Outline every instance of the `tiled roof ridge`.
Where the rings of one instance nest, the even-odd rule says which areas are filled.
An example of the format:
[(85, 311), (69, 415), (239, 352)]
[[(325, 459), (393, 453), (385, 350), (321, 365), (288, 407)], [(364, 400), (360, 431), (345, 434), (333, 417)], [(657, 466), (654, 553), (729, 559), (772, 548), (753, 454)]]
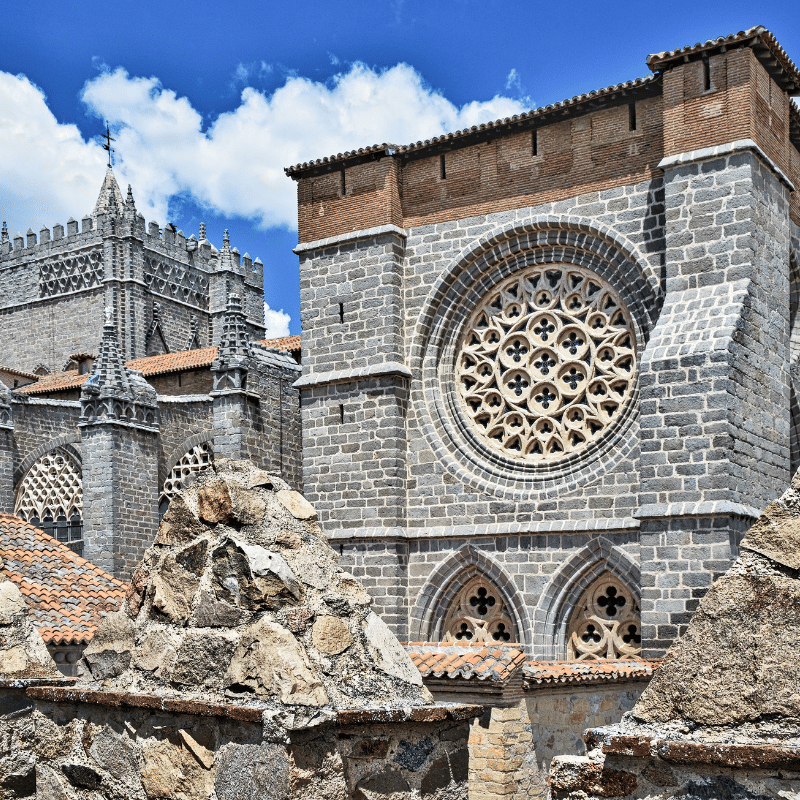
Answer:
[(781, 46), (772, 32), (763, 26), (759, 25), (743, 31), (671, 50), (648, 55), (646, 62), (647, 66), (654, 72), (659, 72), (665, 69), (668, 64), (678, 59), (698, 54), (711, 49), (746, 43), (750, 39), (760, 38), (764, 45), (768, 48), (794, 85), (800, 89), (800, 73), (792, 60)]
[(622, 659), (605, 659), (574, 661), (563, 660), (549, 661), (538, 661), (530, 660), (525, 663), (523, 670), (524, 678), (527, 685), (548, 685), (609, 682), (627, 678), (649, 678), (661, 663), (661, 659), (646, 659), (637, 657)]
[[(71, 550), (65, 545), (24, 520), (11, 514), (0, 513), (0, 567), (6, 576), (16, 584), (29, 606), (33, 623), (45, 642), (53, 644), (84, 644), (91, 640), (102, 612), (113, 610), (118, 607), (126, 590), (126, 584)], [(56, 570), (48, 561), (58, 562)]]
[(496, 684), (505, 683), (522, 668), (526, 658), (523, 648), (519, 643), (493, 642), (470, 643), (436, 642), (413, 642), (405, 644), (405, 648), (416, 667), (425, 677), (487, 681)]
[(41, 377), (35, 373), (29, 372), (15, 368), (7, 366), (0, 365), (0, 371), (4, 371), (7, 372), (34, 380), (37, 380)]
[(284, 168), (285, 175), (292, 177), (305, 170), (328, 164), (343, 162), (359, 156), (382, 153), (390, 155), (414, 152), (439, 144), (467, 137), (486, 130), (509, 128), (559, 110), (568, 109), (586, 102), (604, 98), (642, 86), (650, 84), (660, 79), (660, 75), (648, 75), (592, 91), (505, 118), (494, 120), (405, 145), (398, 145), (386, 143), (377, 144), (297, 164)]
[[(142, 373), (145, 377), (209, 366), (217, 355), (218, 347), (212, 346), (190, 350), (178, 351), (126, 361), (124, 366)], [(48, 392), (80, 387), (89, 377), (88, 373), (79, 374), (76, 369), (43, 376), (35, 376), (36, 383), (16, 388), (15, 392), (28, 395), (44, 394)], [(257, 340), (260, 345), (285, 352), (300, 348), (300, 335), (286, 337), (279, 337), (275, 339)]]

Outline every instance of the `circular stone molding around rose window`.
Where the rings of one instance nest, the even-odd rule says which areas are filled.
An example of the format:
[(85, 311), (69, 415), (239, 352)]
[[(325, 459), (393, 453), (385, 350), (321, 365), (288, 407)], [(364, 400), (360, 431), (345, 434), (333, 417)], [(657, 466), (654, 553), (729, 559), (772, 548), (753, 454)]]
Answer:
[(439, 323), (425, 354), (427, 377), (435, 375), (436, 387), (427, 386), (425, 397), (435, 425), (427, 429), (429, 437), (434, 433), (438, 452), (448, 455), (449, 469), (468, 485), (518, 500), (547, 496), (594, 479), (631, 450), (630, 423), (638, 392), (637, 360), (641, 345), (641, 328), (598, 258), (591, 266), (553, 260), (541, 261), (542, 252), (527, 252), (494, 265), (467, 289), (443, 304)]

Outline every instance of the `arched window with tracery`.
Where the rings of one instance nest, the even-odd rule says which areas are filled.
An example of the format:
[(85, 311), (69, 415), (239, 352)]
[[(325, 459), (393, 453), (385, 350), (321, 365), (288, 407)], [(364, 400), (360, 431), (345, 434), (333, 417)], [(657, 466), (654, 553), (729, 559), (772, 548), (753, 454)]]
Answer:
[(583, 594), (572, 615), (568, 628), (568, 658), (575, 660), (620, 659), (636, 657), (641, 654), (641, 612), (638, 602), (630, 590), (619, 580), (608, 573), (595, 580)]
[(442, 640), (465, 643), (476, 642), (501, 643), (519, 641), (515, 626), (500, 593), (482, 575), (473, 578), (460, 589), (454, 598), (444, 620)]
[(200, 472), (213, 464), (214, 459), (213, 448), (211, 442), (203, 442), (191, 448), (174, 466), (165, 481), (159, 501), (159, 516), (163, 516), (169, 506), (170, 500), (183, 489), (187, 477)]
[(83, 553), (82, 488), (81, 468), (76, 459), (64, 448), (58, 448), (39, 458), (30, 468), (18, 486), (15, 505), (15, 514), (64, 544), (79, 555)]

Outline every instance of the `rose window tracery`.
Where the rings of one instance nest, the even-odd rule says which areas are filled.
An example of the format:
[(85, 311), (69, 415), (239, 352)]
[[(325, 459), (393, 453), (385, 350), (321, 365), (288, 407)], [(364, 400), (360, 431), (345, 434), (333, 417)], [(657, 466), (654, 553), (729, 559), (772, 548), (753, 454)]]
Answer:
[(583, 595), (574, 612), (568, 631), (568, 658), (578, 660), (636, 657), (641, 654), (641, 611), (633, 595), (622, 583), (606, 574), (593, 583)]
[(479, 642), (497, 643), (501, 644), (511, 641), (518, 642), (513, 623), (500, 595), (483, 577), (477, 577), (468, 582), (457, 594), (444, 621), (442, 641), (453, 641), (462, 643)]
[(470, 316), (458, 345), (455, 371), (461, 408), (480, 440), (505, 456), (535, 463), (553, 461), (578, 452), (597, 440), (621, 414), (633, 391), (636, 361), (634, 326), (622, 299), (607, 281), (588, 269), (569, 265), (532, 266), (495, 286)]

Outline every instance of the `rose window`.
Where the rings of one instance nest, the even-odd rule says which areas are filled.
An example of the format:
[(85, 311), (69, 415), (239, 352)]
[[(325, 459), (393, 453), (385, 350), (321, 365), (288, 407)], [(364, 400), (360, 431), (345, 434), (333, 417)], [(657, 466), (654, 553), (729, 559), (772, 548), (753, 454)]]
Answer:
[(482, 578), (478, 577), (473, 579), (460, 590), (453, 602), (445, 619), (442, 641), (452, 641), (464, 643), (476, 642), (503, 643), (517, 640), (512, 621), (498, 592)]
[(482, 441), (505, 456), (530, 462), (549, 462), (577, 452), (599, 439), (621, 414), (632, 393), (635, 371), (635, 340), (631, 318), (618, 293), (594, 272), (575, 266), (532, 266), (499, 284), (484, 298), (467, 322), (457, 350), (456, 375), (461, 408)]
[(614, 578), (605, 575), (593, 583), (584, 594), (575, 611), (568, 630), (568, 655), (570, 659), (585, 660), (632, 657), (641, 654), (641, 611), (630, 591)]

